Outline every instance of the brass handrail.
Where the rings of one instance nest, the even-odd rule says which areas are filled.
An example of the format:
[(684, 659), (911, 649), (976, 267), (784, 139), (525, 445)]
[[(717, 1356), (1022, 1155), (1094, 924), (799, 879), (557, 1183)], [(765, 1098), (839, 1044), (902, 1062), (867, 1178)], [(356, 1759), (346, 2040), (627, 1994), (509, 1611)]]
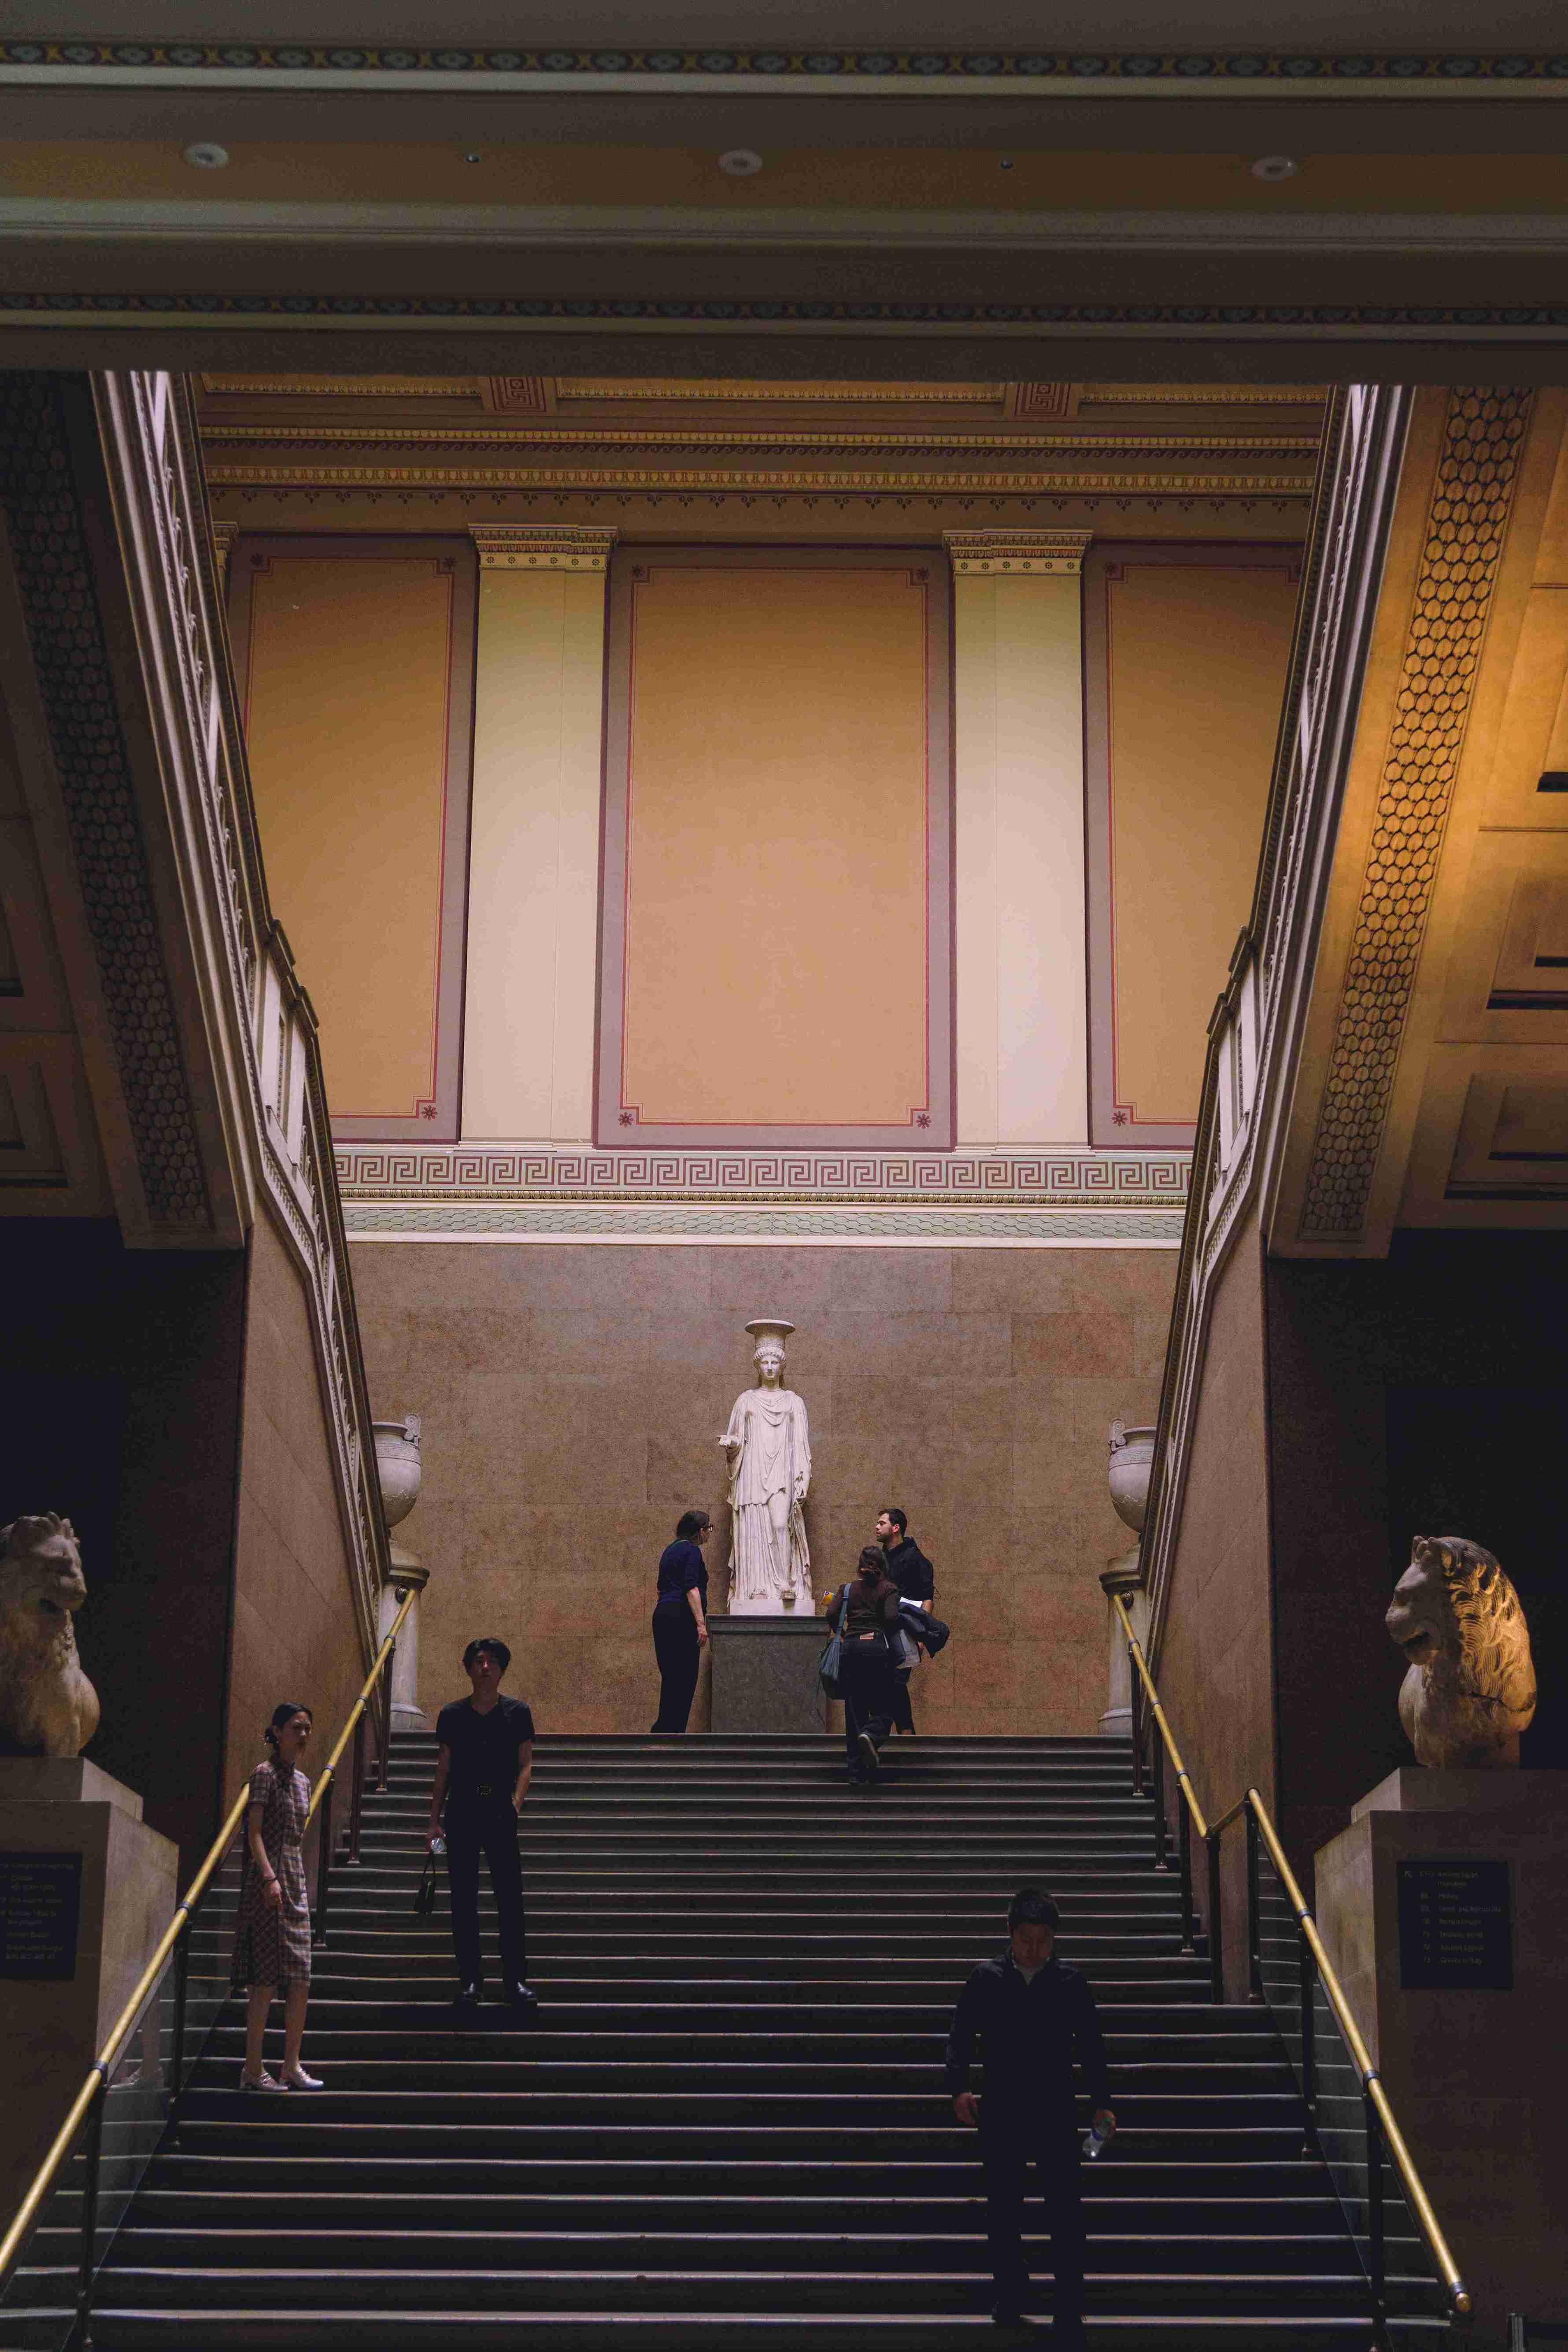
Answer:
[[(141, 2012), (242, 1823), (250, 1801), (248, 1784), (235, 1801), (85, 2079), (0, 2244), (0, 2291), (4, 2290), (37, 2216), (100, 2095), (106, 2091), (110, 2072), (138, 2022)], [(363, 1717), (417, 1591), (406, 1591), (342, 1732), (313, 1789), (305, 1825), (307, 1830), (334, 1777), (337, 1764)]]
[(1468, 2316), (1473, 2305), (1394, 2116), (1386, 2095), (1323, 1944), (1312, 1913), (1286, 1857), (1262, 1796), (1250, 1786), (1245, 1795), (1296, 1916), (1298, 1927), (1311, 1952), (1315, 1967), (1366, 2094), (1371, 2101), (1408, 2200), (1424, 2234), (1456, 2314)]
[(1137, 1668), (1178, 1782), (1185, 1797), (1194, 1828), (1200, 1840), (1206, 1841), (1210, 1831), (1170, 1727), (1130, 1617), (1120, 1593), (1110, 1596), (1124, 1627), (1131, 1657)]
[(405, 1619), (418, 1594), (418, 1586), (405, 1590), (399, 1607), (372, 1664), (371, 1669), (333, 1749), (315, 1782), (304, 1826), (307, 1832), (335, 1777), (337, 1765), (368, 1707), (368, 1704)]
[[(1129, 1649), (1194, 1824), (1208, 1848), (1210, 1862), (1211, 1916), (1207, 1925), (1212, 1956), (1217, 1951), (1220, 1935), (1217, 1850), (1220, 1834), (1246, 1811), (1255, 1819), (1294, 1913), (1298, 1929), (1307, 1948), (1397, 2172), (1456, 2315), (1469, 2315), (1473, 2305), (1394, 2116), (1379, 2076), (1323, 1944), (1313, 1916), (1288, 1861), (1261, 1795), (1253, 1786), (1210, 1827), (1206, 1824), (1124, 1602), (1119, 1593), (1110, 1595), (1126, 1634)], [(1369, 2148), (1369, 2164), (1377, 2162), (1376, 2148)]]

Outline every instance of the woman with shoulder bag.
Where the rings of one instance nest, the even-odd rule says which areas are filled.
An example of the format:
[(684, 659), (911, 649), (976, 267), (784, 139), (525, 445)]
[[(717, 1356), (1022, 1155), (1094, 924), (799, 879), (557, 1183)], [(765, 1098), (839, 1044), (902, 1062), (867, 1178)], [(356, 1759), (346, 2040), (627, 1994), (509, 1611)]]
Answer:
[(879, 1745), (890, 1733), (894, 1702), (893, 1663), (889, 1636), (898, 1622), (899, 1588), (888, 1575), (881, 1549), (870, 1545), (860, 1553), (857, 1577), (829, 1601), (825, 1615), (841, 1636), (838, 1684), (844, 1705), (847, 1766), (851, 1785), (867, 1785), (878, 1770)]

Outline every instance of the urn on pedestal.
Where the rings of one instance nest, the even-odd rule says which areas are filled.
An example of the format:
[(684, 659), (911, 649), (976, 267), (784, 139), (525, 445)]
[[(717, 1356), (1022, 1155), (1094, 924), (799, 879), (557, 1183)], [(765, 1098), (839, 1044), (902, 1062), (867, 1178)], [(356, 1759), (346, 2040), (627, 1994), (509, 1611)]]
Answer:
[[(384, 1513), (389, 1534), (410, 1515), (418, 1498), (422, 1471), (422, 1423), (419, 1416), (372, 1423)], [(426, 1718), (417, 1699), (419, 1599), (416, 1599), (399, 1635), (393, 1667), (392, 1713), (395, 1730), (425, 1727)], [(420, 1593), (428, 1580), (428, 1571), (416, 1558), (394, 1540), (390, 1544), (390, 1573), (382, 1591), (378, 1631), (384, 1641), (405, 1591), (411, 1587)]]
[[(1108, 1704), (1098, 1727), (1104, 1736), (1129, 1737), (1132, 1728), (1131, 1668), (1124, 1633), (1113, 1602), (1119, 1596), (1126, 1606), (1141, 1642), (1147, 1625), (1147, 1596), (1142, 1581), (1140, 1546), (1136, 1542), (1127, 1553), (1110, 1561), (1099, 1580), (1107, 1596), (1109, 1630)], [(1146, 1514), (1156, 1429), (1145, 1426), (1130, 1427), (1118, 1420), (1110, 1428), (1108, 1476), (1112, 1505), (1120, 1519), (1136, 1536), (1141, 1536)]]

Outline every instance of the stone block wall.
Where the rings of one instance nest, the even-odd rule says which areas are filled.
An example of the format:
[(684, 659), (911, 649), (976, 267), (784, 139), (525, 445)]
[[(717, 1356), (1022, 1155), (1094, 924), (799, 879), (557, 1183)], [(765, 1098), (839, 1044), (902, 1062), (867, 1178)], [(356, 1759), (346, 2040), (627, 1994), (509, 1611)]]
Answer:
[[(882, 1505), (900, 1504), (938, 1571), (938, 1610), (955, 1629), (947, 1653), (916, 1675), (916, 1721), (930, 1732), (1091, 1734), (1105, 1703), (1105, 1608), (1097, 1572), (1131, 1540), (1109, 1505), (1105, 1455), (1110, 1422), (1154, 1419), (1175, 1265), (1174, 1252), (1145, 1249), (832, 1248), (368, 1241), (353, 1244), (353, 1271), (374, 1412), (424, 1416), (424, 1489), (399, 1537), (432, 1570), (421, 1635), (421, 1699), (426, 1710), (466, 1689), (458, 1656), (470, 1635), (497, 1632), (518, 1654), (510, 1685), (533, 1704), (542, 1731), (646, 1731), (658, 1705), (649, 1627), (657, 1559), (684, 1507), (706, 1507), (717, 1523), (709, 1555), (717, 1596), (724, 1591), (728, 1535), (720, 1433), (752, 1370), (745, 1319), (772, 1311), (795, 1322), (786, 1375), (807, 1403), (815, 1459), (807, 1522), (817, 1594), (849, 1572)], [(692, 1728), (707, 1722), (700, 1688)]]

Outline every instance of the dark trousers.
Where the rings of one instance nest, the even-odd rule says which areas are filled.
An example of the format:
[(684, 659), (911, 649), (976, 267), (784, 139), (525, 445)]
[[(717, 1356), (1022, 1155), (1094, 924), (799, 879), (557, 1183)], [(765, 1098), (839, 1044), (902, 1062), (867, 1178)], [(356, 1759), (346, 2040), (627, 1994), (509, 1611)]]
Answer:
[(840, 1690), (844, 1704), (847, 1761), (850, 1779), (858, 1781), (868, 1778), (868, 1770), (858, 1748), (858, 1735), (865, 1730), (879, 1744), (888, 1737), (891, 1727), (894, 1688), (890, 1654), (884, 1642), (846, 1639), (841, 1647)]
[(463, 1985), (479, 1983), (483, 1975), (479, 1916), (479, 1867), (481, 1852), (487, 1861), (497, 1909), (503, 1983), (526, 1981), (524, 1920), (517, 1816), (509, 1797), (458, 1810), (447, 1805), (446, 1824), (451, 1920), (458, 1977)]
[(661, 1679), (661, 1694), (658, 1718), (652, 1727), (653, 1732), (685, 1733), (699, 1675), (700, 1650), (696, 1625), (689, 1606), (683, 1598), (679, 1609), (656, 1607), (652, 1619), (653, 1641)]
[(1021, 2238), (1026, 2176), (1032, 2162), (1042, 2200), (1044, 2225), (1049, 2235), (1055, 2284), (1054, 2316), (1077, 2322), (1083, 2310), (1086, 2234), (1082, 2205), (1079, 2144), (1073, 2123), (1043, 2124), (1034, 2117), (1014, 2118), (988, 2113), (982, 2100), (980, 2134), (986, 2191), (988, 2252), (1001, 2302), (1018, 2302), (1028, 2287), (1028, 2273)]
[(912, 1667), (894, 1667), (892, 1677), (891, 1700), (891, 1721), (896, 1731), (913, 1735), (915, 1728), (910, 1697), (910, 1685)]

